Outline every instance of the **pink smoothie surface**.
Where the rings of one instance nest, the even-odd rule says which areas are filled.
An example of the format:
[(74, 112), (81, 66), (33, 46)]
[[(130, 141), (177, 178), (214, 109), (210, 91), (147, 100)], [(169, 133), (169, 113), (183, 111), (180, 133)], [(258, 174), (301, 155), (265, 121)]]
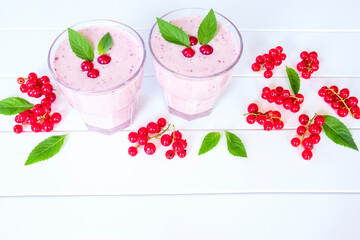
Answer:
[[(182, 50), (186, 47), (167, 42), (162, 36), (160, 32), (154, 33), (151, 43), (154, 54), (161, 63), (171, 70), (181, 75), (197, 77), (207, 76), (221, 72), (233, 64), (238, 55), (240, 50), (235, 38), (231, 31), (222, 24), (218, 22), (218, 29), (216, 34), (209, 44), (213, 47), (214, 51), (211, 55), (203, 55), (199, 49), (202, 45), (198, 44), (192, 47), (195, 51), (195, 55), (191, 58), (183, 57)], [(204, 17), (198, 16), (187, 16), (172, 20), (170, 22), (184, 30), (188, 35), (197, 36), (197, 31)]]
[[(54, 59), (54, 70), (60, 81), (66, 86), (83, 91), (89, 92), (107, 90), (114, 88), (127, 80), (133, 76), (139, 68), (142, 62), (142, 48), (135, 38), (128, 33), (118, 28), (106, 26), (91, 26), (77, 31), (81, 34), (90, 42), (94, 49), (95, 53), (94, 64), (94, 68), (98, 69), (100, 73), (99, 77), (94, 79), (87, 77), (87, 72), (83, 72), (80, 67), (83, 60), (79, 58), (72, 52), (68, 38), (61, 43), (56, 51)], [(101, 39), (108, 31), (113, 38), (113, 46), (107, 53), (111, 58), (111, 63), (103, 65), (97, 62), (97, 58), (99, 55), (97, 51), (97, 45)]]

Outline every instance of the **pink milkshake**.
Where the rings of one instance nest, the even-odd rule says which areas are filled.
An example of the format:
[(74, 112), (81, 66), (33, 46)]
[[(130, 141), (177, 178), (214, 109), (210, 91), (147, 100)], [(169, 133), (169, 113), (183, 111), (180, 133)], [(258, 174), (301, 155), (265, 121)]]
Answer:
[[(48, 60), (51, 71), (61, 90), (72, 107), (78, 110), (81, 114), (89, 130), (110, 134), (129, 126), (132, 120), (139, 91), (142, 83), (145, 54), (144, 44), (140, 36), (131, 28), (121, 23), (105, 20), (94, 20), (72, 26), (71, 28), (77, 31), (87, 39), (95, 50), (94, 67), (99, 70), (100, 74), (97, 78), (89, 78), (86, 73), (81, 68), (81, 63), (84, 61), (76, 56), (71, 49), (67, 31), (65, 31), (56, 39), (51, 47)], [(113, 40), (113, 45), (107, 53), (111, 58), (110, 64), (99, 64), (96, 60), (99, 55), (97, 51), (97, 45), (102, 37), (109, 32)]]
[[(150, 49), (153, 56), (156, 73), (157, 78), (160, 84), (170, 112), (187, 120), (191, 120), (208, 115), (214, 106), (218, 98), (225, 89), (228, 84), (233, 69), (240, 57), (242, 52), (242, 38), (236, 27), (227, 19), (218, 13), (215, 13), (218, 24), (217, 32), (215, 36), (209, 44), (213, 47), (213, 53), (209, 55), (202, 55), (199, 49), (202, 45), (198, 44), (191, 47), (195, 52), (194, 56), (190, 58), (185, 57), (181, 52), (185, 47), (167, 42), (162, 36), (156, 23), (152, 29), (149, 40)], [(161, 18), (181, 28), (190, 36), (196, 36), (200, 24), (209, 10), (197, 9), (183, 9), (169, 13)]]

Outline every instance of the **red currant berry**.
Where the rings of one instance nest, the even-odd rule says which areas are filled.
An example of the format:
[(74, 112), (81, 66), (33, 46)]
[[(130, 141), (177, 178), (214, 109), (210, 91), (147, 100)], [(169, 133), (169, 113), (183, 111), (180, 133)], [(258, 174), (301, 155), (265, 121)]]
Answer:
[(251, 103), (248, 107), (248, 113), (257, 113), (258, 111), (258, 105), (254, 103)]
[(27, 93), (28, 92), (28, 88), (27, 88), (26, 84), (21, 84), (20, 87), (20, 91), (23, 93)]
[(298, 147), (299, 146), (301, 142), (299, 138), (296, 137), (291, 140), (291, 145), (294, 147)]
[(26, 120), (26, 123), (29, 125), (31, 125), (37, 122), (37, 118), (35, 114), (29, 114)]
[(306, 60), (308, 56), (308, 52), (306, 51), (304, 51), (300, 53), (300, 58), (304, 60)]
[(339, 93), (340, 97), (344, 99), (348, 98), (350, 93), (348, 89), (346, 88), (343, 89), (339, 91), (341, 92)]
[(305, 125), (309, 122), (309, 118), (308, 115), (304, 114), (302, 114), (299, 116), (299, 120), (300, 124)]
[(277, 96), (274, 101), (277, 105), (282, 105), (283, 103), (283, 98), (281, 96)]
[(128, 153), (130, 156), (136, 156), (138, 152), (138, 149), (136, 147), (132, 146), (130, 148), (129, 146)]
[(165, 118), (159, 118), (157, 121), (158, 126), (161, 128), (165, 127), (167, 122)]
[(44, 114), (45, 112), (45, 111), (44, 107), (40, 104), (36, 104), (33, 108), (32, 110), (34, 114), (37, 114), (35, 115), (40, 116)]
[(360, 110), (359, 106), (353, 106), (355, 107), (351, 107), (350, 111), (352, 115), (353, 114), (359, 112)]
[(310, 124), (308, 131), (311, 133), (309, 134), (320, 134), (321, 132), (321, 127), (315, 124)]
[(297, 99), (296, 100), (298, 104), (302, 104), (304, 100), (304, 96), (303, 95), (298, 93), (298, 94), (295, 95), (295, 96)]
[(198, 43), (198, 39), (194, 36), (189, 36), (190, 46), (193, 46), (197, 44)]
[(278, 55), (279, 53), (279, 51), (275, 49), (270, 49), (269, 51), (269, 55), (273, 57)]
[(39, 123), (35, 123), (31, 126), (31, 130), (34, 132), (40, 132), (42, 129), (42, 125)]
[(357, 112), (353, 114), (354, 118), (356, 119), (360, 119), (360, 112)]
[(32, 97), (39, 98), (43, 95), (43, 94), (42, 90), (37, 88), (35, 90), (34, 88), (32, 95), (34, 96)]
[(51, 101), (49, 98), (43, 98), (41, 101), (41, 105), (44, 107), (51, 107), (52, 102)]
[(325, 95), (324, 100), (326, 103), (330, 103), (333, 102), (334, 98), (333, 95)]
[(247, 123), (252, 124), (254, 124), (256, 120), (256, 116), (254, 115), (248, 115), (246, 118)]
[(97, 59), (97, 60), (99, 64), (104, 64), (102, 65), (106, 64), (109, 64), (111, 61), (111, 57), (109, 55), (103, 54), (104, 55), (100, 55)]
[(310, 67), (313, 71), (317, 71), (319, 69), (319, 65), (318, 64), (313, 62), (314, 63), (311, 63)]
[(334, 85), (329, 88), (333, 91), (333, 92), (338, 93), (339, 90), (337, 86)]
[(337, 114), (341, 117), (346, 117), (347, 116), (349, 112), (348, 109), (344, 108), (340, 108), (337, 110)]
[(285, 90), (282, 91), (281, 95), (283, 99), (287, 99), (291, 96), (290, 91), (285, 89)]
[(311, 159), (313, 155), (311, 150), (310, 149), (306, 149), (302, 152), (302, 156), (304, 160), (310, 160)]
[(187, 146), (188, 145), (186, 140), (185, 139), (180, 139), (180, 140), (183, 144), (184, 148), (184, 150)]
[(349, 107), (353, 107), (357, 105), (358, 103), (358, 99), (355, 97), (349, 97), (346, 101), (347, 106)]
[(276, 66), (280, 66), (282, 62), (282, 60), (280, 56), (275, 56), (273, 59), (273, 64)]
[(318, 126), (320, 127), (324, 125), (325, 121), (325, 118), (321, 115), (317, 115), (314, 119), (314, 123)]
[(200, 50), (200, 52), (204, 55), (209, 55), (213, 53), (213, 47), (212, 47), (209, 45), (202, 45), (199, 50)]
[(37, 74), (33, 72), (31, 72), (30, 74), (29, 72), (28, 79), (29, 80), (36, 80), (37, 78)]
[(172, 159), (174, 158), (175, 154), (174, 150), (169, 150), (167, 151), (166, 151), (165, 155), (167, 159), (171, 160)]
[(129, 141), (132, 143), (136, 143), (138, 140), (138, 133), (134, 132), (130, 132), (128, 136)]
[(326, 95), (326, 91), (327, 87), (323, 87), (318, 91), (318, 95), (321, 97), (324, 97)]
[(146, 145), (145, 143), (144, 149), (145, 153), (149, 155), (150, 155), (154, 154), (156, 150), (156, 146), (152, 143), (147, 143)]
[(99, 70), (95, 69), (90, 70), (92, 71), (88, 71), (87, 76), (90, 78), (97, 78), (99, 75)]
[(163, 146), (170, 146), (172, 142), (173, 138), (168, 134), (164, 134), (161, 138), (161, 139), (160, 141)]
[(297, 129), (297, 134), (301, 136), (305, 134), (306, 130), (307, 129), (303, 126), (299, 126)]
[(256, 63), (261, 64), (265, 63), (264, 62), (264, 59), (262, 55), (260, 55), (256, 57)]
[(179, 140), (175, 140), (172, 145), (173, 150), (176, 152), (182, 151), (184, 148), (184, 147), (183, 143)]
[(22, 115), (19, 114), (15, 116), (15, 122), (18, 123), (24, 123), (22, 122), (26, 119), (23, 119)]
[(257, 72), (261, 70), (261, 67), (259, 63), (253, 63), (251, 67), (254, 72)]
[(56, 112), (52, 114), (51, 117), (51, 121), (54, 123), (59, 123), (61, 121), (62, 117), (60, 113)]
[(17, 77), (17, 83), (21, 85), (22, 84), (24, 84), (25, 80), (23, 77), (19, 77), (18, 79)]
[(284, 125), (283, 121), (279, 121), (281, 120), (275, 118), (274, 120), (273, 118), (274, 129), (279, 130), (283, 129)]
[(302, 144), (305, 149), (313, 149), (313, 140), (309, 137), (307, 137), (303, 139)]
[(316, 144), (320, 142), (320, 138), (321, 139), (319, 134), (311, 134), (310, 137), (313, 141), (313, 144)]
[(171, 136), (174, 140), (178, 140), (182, 139), (182, 135), (180, 131), (174, 131), (176, 132), (172, 132)]
[(317, 61), (317, 56), (313, 54), (309, 54), (308, 58), (309, 62), (314, 63), (318, 62)]
[(283, 107), (288, 110), (290, 109), (290, 111), (293, 105), (293, 102), (289, 99), (286, 100), (284, 100), (283, 103)]
[(299, 111), (300, 109), (300, 105), (298, 104), (293, 104), (290, 109), (291, 112), (295, 113)]
[(269, 87), (265, 87), (262, 89), (262, 93), (269, 94), (271, 90), (270, 89)]
[(264, 130), (268, 131), (272, 130), (274, 126), (272, 122), (270, 121), (265, 121), (264, 124)]
[(149, 124), (148, 122), (147, 129), (148, 133), (149, 133), (153, 134), (157, 132), (159, 128), (159, 125), (158, 124), (154, 122), (150, 122)]
[(272, 57), (268, 54), (265, 54), (261, 57), (263, 57), (265, 63), (270, 62), (272, 61)]
[(82, 61), (81, 67), (82, 71), (89, 71), (93, 70), (94, 66), (92, 62), (88, 61), (84, 61), (83, 63)]
[(34, 89), (35, 88), (37, 84), (36, 79), (31, 79), (33, 80), (28, 80), (26, 81), (26, 85), (28, 89)]
[(182, 150), (178, 152), (177, 151), (177, 155), (181, 158), (187, 157), (186, 156), (186, 150), (184, 149)]
[(43, 122), (42, 126), (42, 130), (46, 132), (49, 132), (53, 130), (54, 124), (54, 123), (50, 121), (47, 121)]
[(258, 115), (256, 119), (256, 121), (259, 123), (257, 124), (263, 125), (266, 119), (267, 118), (263, 115)]
[(139, 145), (144, 145), (148, 142), (148, 138), (147, 135), (141, 134), (139, 134), (138, 137), (138, 141)]
[(15, 125), (13, 128), (13, 131), (17, 134), (21, 133), (23, 130), (23, 126), (18, 124), (19, 125)]
[(310, 79), (311, 75), (311, 73), (309, 72), (303, 71), (301, 75), (302, 75), (302, 78), (306, 79)]
[(264, 77), (267, 78), (271, 78), (273, 74), (274, 73), (270, 70), (266, 70), (265, 72), (264, 70)]
[(147, 128), (143, 127), (142, 127), (138, 129), (138, 133), (139, 135), (143, 135), (147, 136), (148, 134)]
[(281, 46), (277, 46), (275, 49), (279, 52), (277, 53), (282, 53), (283, 52), (283, 48)]
[(195, 51), (190, 47), (186, 47), (188, 48), (183, 49), (182, 54), (187, 58), (191, 58), (195, 55)]
[(46, 76), (42, 76), (40, 79), (41, 83), (45, 84), (46, 83), (50, 83), (50, 81), (49, 77)]
[(268, 70), (273, 70), (274, 68), (274, 64), (270, 62), (268, 62), (264, 64), (264, 68)]
[(297, 70), (301, 72), (305, 70), (306, 66), (303, 62), (301, 62), (297, 64)]

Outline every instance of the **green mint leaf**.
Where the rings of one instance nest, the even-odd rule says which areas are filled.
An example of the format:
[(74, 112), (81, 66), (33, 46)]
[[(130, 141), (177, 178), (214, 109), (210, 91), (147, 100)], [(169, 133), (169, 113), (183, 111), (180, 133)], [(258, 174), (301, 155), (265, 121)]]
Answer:
[(72, 50), (75, 54), (78, 57), (84, 60), (93, 62), (94, 58), (94, 52), (93, 48), (88, 40), (79, 33), (76, 31), (70, 28), (68, 28), (68, 30), (69, 42)]
[(298, 73), (293, 69), (289, 67), (286, 67), (286, 70), (287, 74), (292, 90), (295, 93), (293, 94), (298, 94), (298, 93), (300, 89), (300, 79)]
[(113, 41), (111, 36), (109, 32), (102, 37), (98, 44), (98, 53), (101, 55), (105, 54), (113, 45)]
[(246, 149), (245, 148), (242, 142), (239, 137), (232, 133), (227, 131), (225, 131), (226, 138), (227, 140), (227, 144), (228, 150), (232, 155), (242, 157), (247, 157)]
[(29, 165), (38, 162), (46, 160), (52, 157), (57, 154), (60, 150), (64, 142), (64, 140), (67, 135), (61, 135), (57, 136), (53, 136), (46, 139), (39, 143), (32, 151), (28, 157), (27, 161), (26, 161), (25, 165)]
[(325, 122), (323, 126), (323, 129), (327, 137), (331, 140), (337, 144), (347, 147), (351, 148), (358, 151), (357, 145), (355, 143), (349, 130), (340, 120), (335, 117), (328, 115), (323, 115), (324, 119), (325, 117)]
[(211, 9), (207, 15), (203, 20), (201, 23), (197, 33), (199, 42), (202, 45), (208, 44), (214, 37), (217, 31), (217, 21), (213, 9)]
[(159, 18), (157, 18), (158, 27), (161, 34), (164, 39), (169, 42), (172, 43), (183, 46), (190, 47), (190, 42), (189, 37), (183, 30), (176, 26), (170, 23)]
[(220, 133), (218, 132), (210, 132), (212, 133), (208, 133), (204, 138), (202, 142), (201, 147), (199, 151), (198, 155), (201, 155), (209, 151), (215, 147), (218, 143), (220, 139)]
[(30, 103), (26, 100), (22, 98), (16, 97), (9, 97), (11, 98), (2, 99), (4, 100), (0, 101), (0, 114), (5, 115), (12, 115), (20, 113), (28, 109), (32, 109), (34, 105)]

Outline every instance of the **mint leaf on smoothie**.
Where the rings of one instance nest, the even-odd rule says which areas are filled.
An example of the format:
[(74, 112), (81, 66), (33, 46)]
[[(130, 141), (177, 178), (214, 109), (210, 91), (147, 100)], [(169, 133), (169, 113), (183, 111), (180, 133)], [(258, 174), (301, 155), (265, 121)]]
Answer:
[(102, 37), (98, 44), (98, 51), (99, 55), (102, 55), (106, 53), (113, 45), (113, 40), (109, 32)]
[(53, 136), (46, 139), (39, 143), (32, 151), (28, 157), (27, 161), (26, 161), (25, 165), (29, 165), (38, 162), (46, 160), (52, 157), (57, 154), (60, 150), (64, 142), (64, 140), (67, 135), (61, 135), (57, 136)]
[(84, 60), (92, 62), (94, 59), (94, 52), (93, 48), (88, 40), (79, 33), (76, 31), (70, 28), (68, 28), (68, 30), (69, 42), (72, 50), (75, 54), (78, 57)]
[(189, 36), (180, 28), (166, 21), (159, 18), (157, 18), (158, 27), (161, 34), (164, 39), (169, 42), (172, 43), (183, 46), (190, 47), (190, 43)]
[(5, 115), (12, 115), (20, 113), (28, 109), (32, 109), (34, 105), (22, 98), (18, 97), (10, 97), (0, 101), (0, 114)]
[(207, 15), (203, 20), (201, 23), (197, 33), (199, 42), (201, 45), (205, 45), (209, 43), (214, 37), (217, 31), (217, 21), (213, 9), (211, 9)]

